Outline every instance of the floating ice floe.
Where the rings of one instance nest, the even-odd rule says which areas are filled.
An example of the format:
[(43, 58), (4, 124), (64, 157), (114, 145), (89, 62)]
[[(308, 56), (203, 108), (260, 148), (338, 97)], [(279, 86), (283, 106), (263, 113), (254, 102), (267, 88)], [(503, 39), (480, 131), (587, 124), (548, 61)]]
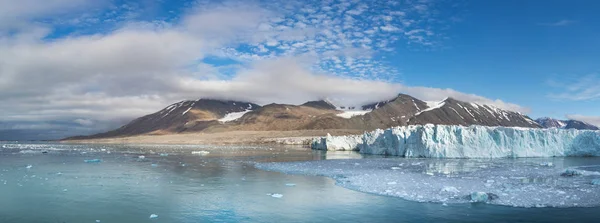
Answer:
[(338, 136), (327, 135), (326, 137), (314, 139), (311, 145), (312, 149), (327, 150), (354, 150), (366, 154), (388, 155), (408, 157), (459, 158), (492, 158), (515, 157), (549, 157), (572, 156), (600, 156), (600, 131), (567, 129), (550, 129), (506, 127), (471, 126), (437, 125), (427, 124), (429, 125), (419, 125), (395, 127), (384, 130), (379, 129), (371, 132), (367, 132), (362, 135)]
[(590, 182), (594, 185), (600, 185), (600, 179), (594, 179)]
[(30, 169), (34, 166), (31, 165), (28, 165), (27, 164), (26, 169)]
[(158, 215), (156, 214), (151, 214), (149, 218), (151, 219), (158, 218)]
[(272, 194), (266, 194), (274, 198), (281, 198), (284, 196), (281, 194), (276, 193)]
[(442, 188), (441, 191), (442, 192), (448, 193), (452, 193), (457, 194), (461, 192), (455, 187), (451, 186), (446, 186)]
[(160, 153), (160, 155), (159, 153), (160, 157), (166, 157), (170, 155), (166, 153)]
[(85, 163), (99, 163), (103, 161), (100, 159), (87, 159), (89, 160), (84, 160)]
[[(541, 159), (422, 159), (392, 158), (372, 158), (351, 161), (343, 160), (329, 160), (298, 162), (268, 163), (257, 163), (256, 167), (264, 170), (277, 171), (290, 174), (299, 174), (329, 177), (335, 179), (337, 185), (351, 189), (364, 192), (397, 197), (418, 202), (436, 202), (449, 204), (456, 203), (482, 202), (489, 204), (522, 207), (589, 207), (600, 206), (600, 188), (595, 184), (600, 183), (600, 166), (588, 166), (570, 167), (556, 158), (552, 158), (554, 165), (542, 168), (539, 164), (547, 160)], [(566, 169), (570, 170), (571, 177), (560, 176)], [(402, 171), (390, 169), (390, 166), (396, 166), (402, 164)], [(472, 192), (482, 192), (487, 195), (487, 199), (483, 199), (484, 195), (475, 193), (472, 197)], [(410, 165), (414, 163), (420, 163), (420, 165)], [(357, 167), (354, 163), (361, 163)]]
[(192, 151), (191, 154), (205, 156), (209, 154), (211, 152), (207, 151)]
[(292, 183), (286, 183), (285, 186), (292, 187), (296, 186), (296, 184)]

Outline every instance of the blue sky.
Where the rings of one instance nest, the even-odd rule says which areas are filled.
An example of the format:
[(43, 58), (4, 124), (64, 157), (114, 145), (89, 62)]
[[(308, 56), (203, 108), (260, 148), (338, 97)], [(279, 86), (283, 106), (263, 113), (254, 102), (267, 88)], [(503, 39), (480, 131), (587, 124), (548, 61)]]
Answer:
[(8, 0), (0, 0), (0, 103), (6, 105), (0, 108), (0, 131), (6, 136), (11, 132), (31, 132), (32, 138), (50, 138), (76, 134), (87, 134), (114, 128), (133, 118), (156, 111), (175, 101), (205, 97), (244, 100), (260, 103), (300, 103), (326, 97), (343, 104), (358, 104), (388, 98), (400, 92), (425, 100), (440, 100), (446, 97), (492, 105), (529, 114), (533, 117), (573, 118), (600, 125), (600, 75), (597, 60), (600, 56), (600, 20), (595, 10), (600, 6), (597, 1), (439, 1), (431, 0), (385, 1), (336, 0), (326, 1), (257, 1), (75, 0), (23, 0), (18, 4)]

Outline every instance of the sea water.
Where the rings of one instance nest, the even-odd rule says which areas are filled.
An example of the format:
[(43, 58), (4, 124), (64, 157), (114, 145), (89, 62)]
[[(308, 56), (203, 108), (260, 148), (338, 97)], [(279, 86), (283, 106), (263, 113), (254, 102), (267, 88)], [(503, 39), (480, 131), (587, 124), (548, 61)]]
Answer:
[[(584, 183), (590, 176), (576, 176), (566, 179), (550, 175), (571, 167), (580, 171), (594, 172), (600, 160), (596, 158), (555, 158), (551, 160), (508, 159), (503, 161), (489, 160), (415, 160), (361, 155), (354, 152), (338, 152), (312, 151), (308, 148), (272, 146), (237, 146), (233, 147), (154, 145), (131, 145), (127, 146), (12, 142), (0, 144), (0, 222), (256, 222), (428, 222), (432, 221), (453, 222), (488, 222), (525, 221), (529, 222), (592, 221), (600, 217), (600, 208), (594, 205), (586, 207), (536, 207), (532, 208), (512, 207), (494, 203), (479, 203), (463, 202), (461, 195), (456, 197), (462, 202), (441, 202), (437, 200), (419, 200), (395, 195), (396, 190), (386, 194), (387, 188), (380, 188), (382, 182), (391, 189), (412, 183), (394, 179), (394, 171), (422, 174), (417, 183), (433, 184), (446, 175), (484, 179), (483, 173), (499, 178), (514, 165), (516, 172), (520, 167), (539, 168), (547, 177), (536, 180), (534, 172), (524, 172), (516, 187), (550, 183), (544, 179), (575, 180), (594, 197), (598, 189)], [(374, 178), (363, 178), (373, 182), (374, 191), (367, 191), (352, 179), (356, 173), (369, 174)], [(446, 185), (466, 193), (461, 185)], [(422, 197), (427, 197), (428, 186), (424, 184)], [(288, 168), (299, 167), (294, 172)], [(434, 180), (422, 180), (432, 176)], [(417, 185), (416, 198), (420, 192)], [(448, 193), (452, 193), (451, 188), (446, 188)], [(466, 173), (480, 173), (471, 176)], [(312, 173), (309, 169), (320, 170)]]

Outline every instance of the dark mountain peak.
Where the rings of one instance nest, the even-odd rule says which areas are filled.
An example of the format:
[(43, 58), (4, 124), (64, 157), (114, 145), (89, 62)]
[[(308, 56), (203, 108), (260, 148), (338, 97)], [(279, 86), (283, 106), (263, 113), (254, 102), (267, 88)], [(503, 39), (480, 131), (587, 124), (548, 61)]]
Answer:
[(437, 124), (460, 125), (466, 126), (473, 125), (498, 126), (514, 126), (539, 128), (540, 126), (528, 117), (517, 112), (510, 111), (501, 109), (491, 105), (485, 105), (465, 102), (452, 98), (447, 98), (442, 101), (435, 103), (430, 103), (428, 108), (417, 113), (414, 117), (409, 120), (409, 124)]
[(543, 117), (535, 120), (540, 125), (545, 128), (556, 128), (569, 129), (590, 130), (599, 130), (599, 128), (598, 127), (582, 121), (574, 120), (560, 120), (548, 117)]
[(310, 101), (303, 104), (301, 106), (311, 107), (319, 109), (334, 110), (336, 110), (336, 106), (325, 100), (321, 100), (317, 101)]
[[(365, 105), (362, 106), (362, 110), (374, 110), (384, 106), (385, 105), (392, 102), (398, 102), (402, 104), (409, 102), (414, 102), (418, 104), (425, 104), (424, 102), (409, 95), (400, 93), (395, 97), (391, 99), (372, 103)], [(417, 105), (418, 110), (419, 109), (424, 109), (424, 107), (420, 107)]]
[(566, 120), (566, 125), (563, 127), (566, 129), (574, 129), (585, 130), (583, 129), (592, 130), (600, 130), (598, 127), (582, 121), (574, 120), (568, 120), (567, 122)]

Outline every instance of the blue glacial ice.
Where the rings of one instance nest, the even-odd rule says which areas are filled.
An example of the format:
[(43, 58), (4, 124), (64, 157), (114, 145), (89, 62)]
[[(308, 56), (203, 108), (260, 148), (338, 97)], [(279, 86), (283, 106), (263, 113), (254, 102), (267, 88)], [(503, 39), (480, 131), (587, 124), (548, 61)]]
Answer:
[(572, 156), (600, 156), (600, 131), (565, 129), (544, 129), (509, 127), (466, 126), (430, 125), (420, 125), (395, 127), (384, 130), (379, 129), (356, 136), (329, 136), (315, 139), (311, 145), (312, 149), (329, 150), (355, 150), (365, 154), (388, 155), (410, 157), (453, 158), (491, 158), (514, 157), (549, 157)]
[[(585, 207), (600, 206), (600, 186), (593, 184), (600, 173), (600, 166), (569, 166), (573, 158), (496, 159), (425, 159), (403, 158), (370, 158), (358, 160), (329, 160), (298, 162), (266, 163), (257, 163), (256, 167), (264, 170), (295, 174), (330, 177), (336, 180), (337, 185), (354, 190), (370, 193), (401, 198), (408, 200), (420, 202), (434, 202), (446, 204), (459, 203), (470, 203), (474, 202), (519, 207)], [(572, 176), (560, 176), (567, 169), (574, 170), (580, 174)], [(554, 166), (543, 166), (539, 164), (553, 161)]]

